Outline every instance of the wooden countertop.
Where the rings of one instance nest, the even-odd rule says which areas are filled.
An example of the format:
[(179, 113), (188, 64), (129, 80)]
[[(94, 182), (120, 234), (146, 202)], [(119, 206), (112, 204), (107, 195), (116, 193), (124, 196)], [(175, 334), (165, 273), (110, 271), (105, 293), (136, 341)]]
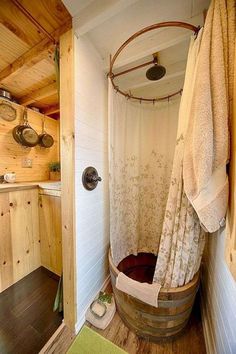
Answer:
[(17, 190), (23, 190), (28, 189), (39, 188), (42, 190), (47, 190), (60, 192), (61, 188), (61, 186), (60, 182), (54, 181), (39, 181), (41, 182), (36, 181), (34, 182), (22, 182), (10, 183), (6, 183), (0, 184), (0, 193), (3, 192), (7, 192)]

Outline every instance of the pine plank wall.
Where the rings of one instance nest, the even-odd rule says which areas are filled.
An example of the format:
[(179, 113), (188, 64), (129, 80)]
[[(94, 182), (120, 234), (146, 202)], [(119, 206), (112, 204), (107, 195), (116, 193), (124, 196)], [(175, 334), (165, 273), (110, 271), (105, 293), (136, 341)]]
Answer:
[[(36, 130), (39, 135), (42, 131), (42, 120), (45, 119), (45, 130), (54, 137), (55, 143), (51, 148), (47, 149), (38, 146), (31, 148), (25, 148), (15, 142), (12, 135), (12, 129), (17, 125), (22, 123), (23, 111), (23, 106), (11, 103), (14, 108), (16, 108), (17, 116), (15, 120), (11, 122), (3, 120), (0, 115), (0, 175), (9, 172), (16, 172), (16, 182), (41, 181), (49, 179), (49, 174), (48, 165), (50, 161), (59, 161), (59, 122), (49, 117), (45, 116), (30, 109), (28, 109), (28, 119), (31, 126)], [(28, 158), (32, 159), (32, 168), (26, 168), (22, 167), (23, 159)], [(0, 100), (1, 103), (4, 100)]]

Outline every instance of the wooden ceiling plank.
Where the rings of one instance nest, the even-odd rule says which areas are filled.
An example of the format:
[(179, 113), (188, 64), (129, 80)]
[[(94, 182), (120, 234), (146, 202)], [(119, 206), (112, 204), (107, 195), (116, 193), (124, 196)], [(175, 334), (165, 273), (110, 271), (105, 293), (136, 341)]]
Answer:
[(24, 71), (24, 70), (33, 66), (48, 56), (53, 52), (54, 46), (52, 42), (47, 39), (44, 39), (37, 45), (33, 47), (21, 56), (14, 61), (14, 62), (10, 64), (4, 69), (0, 72), (0, 81), (2, 81), (8, 77), (17, 75), (20, 71)]
[(43, 34), (51, 40), (54, 41), (54, 37), (42, 26), (41, 25), (27, 10), (18, 0), (11, 0), (18, 9), (30, 20), (39, 31), (40, 32), (45, 33)]
[(12, 75), (8, 80), (7, 78), (2, 82), (1, 87), (11, 92), (13, 96), (16, 100), (30, 93), (35, 91), (40, 88), (48, 85), (56, 81), (55, 68), (53, 62), (46, 59), (43, 60), (36, 64), (30, 69), (19, 72), (19, 74), (12, 79)]
[(56, 29), (62, 25), (68, 20), (72, 18), (65, 6), (61, 0), (42, 0), (38, 1), (20, 0), (21, 5), (33, 16), (35, 17), (40, 24), (47, 32), (52, 33)]
[(36, 102), (53, 95), (57, 93), (57, 86), (56, 82), (41, 88), (19, 99), (19, 103), (26, 106), (30, 105)]
[(20, 56), (26, 52), (30, 49), (29, 45), (28, 45), (20, 39), (15, 34), (10, 31), (1, 23), (0, 24), (0, 46), (1, 50), (0, 57), (0, 72), (6, 67)]
[(11, 1), (7, 0), (1, 0), (0, 3), (1, 3), (0, 18), (0, 22), (13, 33), (23, 41), (31, 47), (42, 40), (45, 35), (38, 31), (38, 29), (26, 18), (24, 14), (19, 11)]
[[(46, 57), (51, 55), (54, 49), (54, 45), (47, 37), (40, 42), (13, 62), (0, 72), (0, 82), (12, 75), (31, 67)], [(52, 33), (53, 37), (58, 41), (61, 35), (66, 32), (71, 28), (71, 19), (62, 26), (56, 30)]]
[(44, 109), (43, 108), (43, 113), (46, 115), (50, 115), (60, 112), (60, 108), (59, 104), (55, 104), (55, 105), (50, 106)]

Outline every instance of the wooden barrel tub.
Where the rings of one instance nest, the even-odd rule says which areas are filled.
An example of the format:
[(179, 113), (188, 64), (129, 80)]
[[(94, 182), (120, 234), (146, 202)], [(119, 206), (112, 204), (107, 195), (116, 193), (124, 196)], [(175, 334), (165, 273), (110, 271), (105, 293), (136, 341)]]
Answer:
[(116, 269), (112, 259), (110, 251), (109, 254), (109, 264), (112, 286), (118, 311), (124, 323), (139, 336), (154, 342), (173, 339), (182, 333), (185, 328), (190, 317), (196, 294), (198, 290), (200, 277), (198, 272), (194, 277), (191, 282), (184, 286), (176, 288), (161, 288), (158, 299), (158, 308), (149, 305), (117, 289), (115, 285), (119, 271), (121, 271), (132, 279), (142, 282), (147, 282), (152, 283), (156, 262), (156, 256), (148, 253), (140, 253), (136, 256), (131, 255), (122, 260)]

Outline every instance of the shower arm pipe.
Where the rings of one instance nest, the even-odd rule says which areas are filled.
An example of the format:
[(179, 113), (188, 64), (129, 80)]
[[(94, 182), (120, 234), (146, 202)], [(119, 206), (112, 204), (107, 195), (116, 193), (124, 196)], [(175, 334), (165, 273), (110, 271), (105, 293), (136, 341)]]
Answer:
[(141, 68), (149, 65), (154, 63), (154, 60), (150, 61), (149, 61), (134, 67), (128, 69), (121, 72), (119, 72), (115, 74), (114, 73), (112, 77), (114, 78), (125, 74), (130, 72)]
[[(156, 98), (146, 98), (138, 97), (134, 96), (130, 93), (123, 92), (119, 87), (115, 85), (114, 80), (115, 77), (129, 72), (137, 69), (144, 66), (149, 64), (145, 63), (138, 66), (124, 71), (116, 74), (113, 73), (113, 67), (116, 60), (119, 55), (126, 46), (135, 39), (143, 34), (148, 32), (159, 28), (172, 27), (178, 27), (187, 29), (192, 31), (196, 36), (200, 30), (200, 26), (197, 27), (191, 24), (183, 22), (175, 21), (170, 21), (168, 22), (163, 22), (154, 24), (150, 26), (146, 27), (135, 33), (130, 37), (122, 44), (114, 55), (114, 56), (110, 58), (110, 68), (108, 76), (110, 77), (112, 84), (114, 89), (125, 97), (130, 98), (141, 101), (152, 102), (160, 101), (166, 99), (168, 99), (182, 92), (182, 89), (174, 93), (164, 97)], [(150, 64), (154, 62), (152, 61)]]

